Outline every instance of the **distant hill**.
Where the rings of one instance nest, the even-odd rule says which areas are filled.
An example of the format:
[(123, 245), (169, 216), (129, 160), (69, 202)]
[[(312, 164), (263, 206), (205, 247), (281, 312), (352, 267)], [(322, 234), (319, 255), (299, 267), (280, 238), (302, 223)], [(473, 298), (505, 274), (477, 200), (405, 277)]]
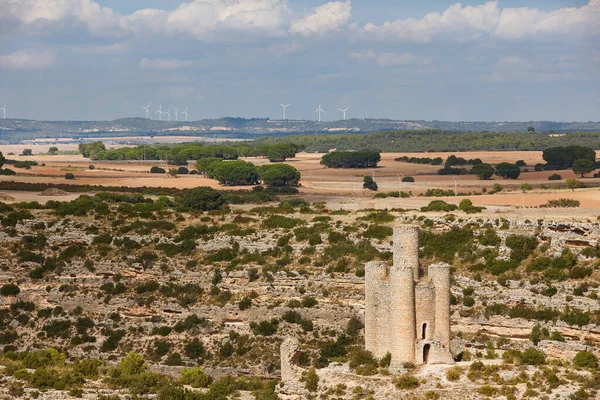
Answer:
[(549, 121), (501, 122), (463, 121), (458, 122), (442, 121), (405, 121), (385, 119), (350, 119), (343, 121), (319, 122), (307, 120), (273, 120), (266, 118), (240, 118), (226, 117), (218, 119), (211, 119), (187, 122), (171, 122), (134, 118), (127, 118), (110, 121), (43, 121), (12, 119), (0, 119), (0, 141), (9, 142), (35, 138), (58, 137), (86, 138), (100, 136), (123, 136), (140, 135), (167, 136), (173, 135), (200, 136), (210, 136), (234, 138), (256, 138), (266, 136), (283, 136), (294, 134), (317, 133), (321, 134), (344, 133), (365, 133), (390, 130), (416, 130), (437, 129), (450, 132), (526, 132), (529, 126), (533, 126), (536, 132), (556, 133), (577, 131), (588, 132), (600, 132), (600, 122), (553, 122)]

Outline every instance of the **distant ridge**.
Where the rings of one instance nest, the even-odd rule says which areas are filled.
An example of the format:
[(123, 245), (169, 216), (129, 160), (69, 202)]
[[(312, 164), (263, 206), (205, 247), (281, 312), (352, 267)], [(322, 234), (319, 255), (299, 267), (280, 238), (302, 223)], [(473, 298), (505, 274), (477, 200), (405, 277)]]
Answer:
[(292, 134), (307, 133), (329, 134), (334, 133), (365, 133), (389, 130), (439, 130), (453, 132), (527, 132), (527, 128), (533, 126), (536, 132), (555, 133), (580, 131), (585, 132), (600, 132), (600, 122), (573, 122), (527, 121), (523, 122), (449, 121), (400, 120), (369, 118), (360, 119), (356, 118), (343, 121), (328, 121), (318, 122), (310, 120), (274, 120), (267, 118), (247, 118), (226, 117), (217, 119), (209, 119), (185, 122), (171, 122), (152, 120), (141, 118), (124, 118), (111, 121), (42, 121), (18, 119), (0, 119), (0, 140), (7, 141), (49, 137), (77, 137), (146, 135), (163, 136), (177, 135), (194, 136), (210, 136), (240, 138), (254, 138), (264, 136), (284, 136)]

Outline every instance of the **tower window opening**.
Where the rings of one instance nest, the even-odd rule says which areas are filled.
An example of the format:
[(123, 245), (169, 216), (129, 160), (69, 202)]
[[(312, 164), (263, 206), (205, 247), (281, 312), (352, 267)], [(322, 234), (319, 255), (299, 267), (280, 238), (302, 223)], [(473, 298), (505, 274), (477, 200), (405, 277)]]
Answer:
[(427, 327), (427, 323), (423, 323), (422, 328), (422, 339), (426, 339), (426, 333)]

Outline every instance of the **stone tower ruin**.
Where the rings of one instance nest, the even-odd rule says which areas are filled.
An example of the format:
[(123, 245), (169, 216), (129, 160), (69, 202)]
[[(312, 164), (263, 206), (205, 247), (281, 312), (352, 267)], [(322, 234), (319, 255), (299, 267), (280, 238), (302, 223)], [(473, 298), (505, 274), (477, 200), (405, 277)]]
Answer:
[(453, 363), (453, 358), (449, 350), (450, 346), (450, 265), (443, 263), (429, 265), (426, 271), (419, 268), (419, 229), (415, 226), (399, 225), (394, 228), (393, 241), (393, 265), (388, 269), (386, 262), (370, 262), (366, 264), (365, 285), (365, 334), (366, 348), (379, 358), (383, 357), (389, 352), (391, 356), (391, 368), (400, 368), (406, 363)]

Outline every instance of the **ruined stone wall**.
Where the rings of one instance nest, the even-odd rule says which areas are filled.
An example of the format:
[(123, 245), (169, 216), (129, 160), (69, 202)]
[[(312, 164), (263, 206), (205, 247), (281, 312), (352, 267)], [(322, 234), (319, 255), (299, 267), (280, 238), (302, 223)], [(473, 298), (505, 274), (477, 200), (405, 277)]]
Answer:
[(299, 381), (302, 371), (302, 369), (294, 363), (294, 358), (299, 350), (300, 346), (298, 339), (291, 337), (287, 337), (282, 343), (280, 347), (281, 377), (284, 382), (295, 381)]
[(449, 349), (450, 341), (450, 266), (445, 263), (437, 263), (429, 266), (428, 273), (429, 277), (435, 288), (435, 321), (434, 338), (440, 341), (441, 345)]

